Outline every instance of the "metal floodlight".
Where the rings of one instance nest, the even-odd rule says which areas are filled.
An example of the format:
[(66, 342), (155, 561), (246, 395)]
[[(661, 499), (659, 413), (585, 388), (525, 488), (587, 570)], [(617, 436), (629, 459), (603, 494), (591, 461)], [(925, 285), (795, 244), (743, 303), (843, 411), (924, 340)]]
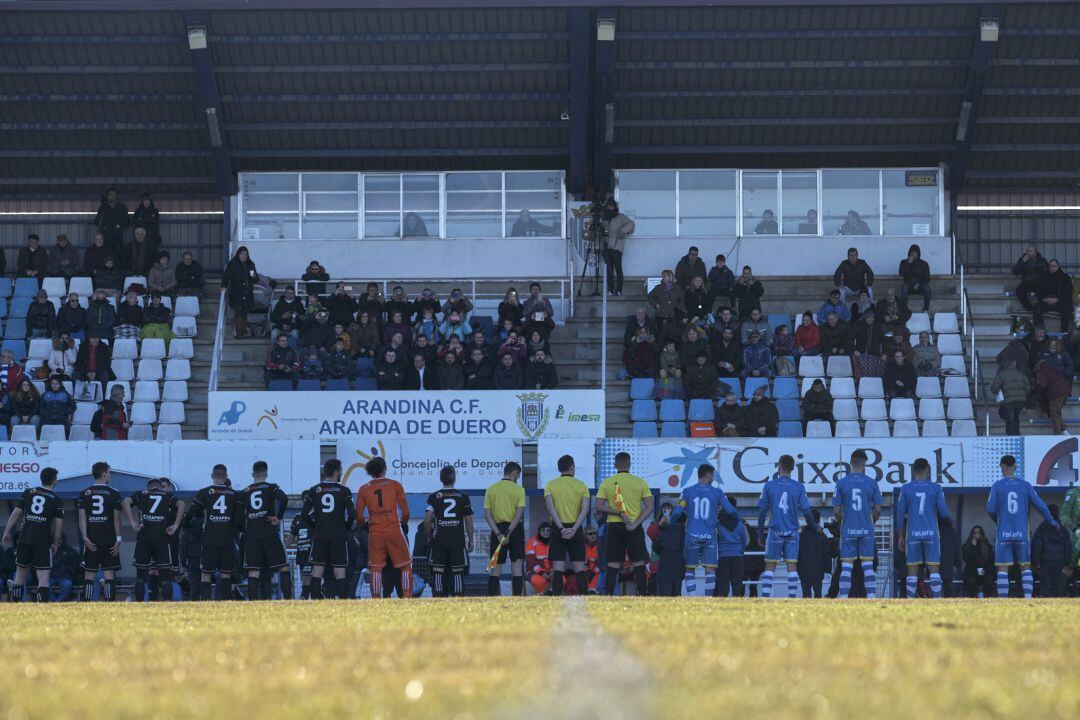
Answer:
[(597, 41), (614, 41), (615, 37), (615, 18), (602, 18), (597, 20)]
[(189, 49), (193, 51), (196, 50), (205, 50), (207, 47), (207, 35), (206, 28), (201, 26), (193, 26), (188, 28), (188, 35)]
[(995, 18), (984, 18), (980, 20), (980, 40), (983, 42), (997, 42), (999, 38), (999, 21)]

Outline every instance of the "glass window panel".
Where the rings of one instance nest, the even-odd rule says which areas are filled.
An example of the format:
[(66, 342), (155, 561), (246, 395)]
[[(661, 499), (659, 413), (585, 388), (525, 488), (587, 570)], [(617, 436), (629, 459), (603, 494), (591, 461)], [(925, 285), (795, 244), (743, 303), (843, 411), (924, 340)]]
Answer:
[(245, 196), (244, 201), (244, 208), (246, 213), (255, 213), (271, 211), (285, 213), (290, 212), (299, 213), (299, 193), (252, 193)]
[[(939, 194), (936, 183), (940, 181), (937, 170), (923, 171), (885, 170), (883, 174), (884, 208), (885, 215), (884, 230), (886, 235), (940, 235), (938, 202)], [(926, 185), (932, 177), (934, 185)]]
[(736, 192), (736, 171), (679, 171), (679, 228), (681, 236), (696, 237), (736, 234), (737, 207)]
[(245, 218), (244, 227), (245, 239), (299, 239), (298, 215), (285, 216), (265, 215), (257, 215), (252, 217)]
[(437, 193), (439, 190), (439, 179), (438, 175), (404, 175), (403, 178), (404, 189), (406, 193), (412, 192), (429, 191)]
[(502, 212), (502, 197), (500, 192), (447, 192), (446, 207), (448, 214), (455, 211), (492, 210)]
[(813, 172), (792, 172), (782, 171), (781, 176), (781, 184), (783, 215), (782, 230), (783, 234), (817, 235), (817, 224), (817, 175)]
[(355, 194), (358, 187), (358, 175), (354, 173), (304, 173), (303, 178), (303, 191), (351, 191)]
[(405, 211), (433, 211), (438, 215), (439, 205), (439, 192), (410, 192), (406, 190), (403, 201)]
[(398, 232), (400, 225), (400, 217), (398, 213), (389, 214), (385, 213), (375, 213), (369, 212), (365, 214), (364, 236), (368, 238), (389, 238), (398, 237)]
[(364, 184), (365, 192), (379, 191), (381, 192), (400, 191), (401, 175), (365, 175), (364, 180)]
[(502, 191), (502, 178), (499, 172), (490, 173), (446, 173), (446, 192), (461, 191)]
[(430, 212), (406, 212), (402, 221), (403, 229), (401, 236), (406, 238), (427, 237), (437, 237), (439, 233), (439, 215), (437, 210)]
[(270, 173), (268, 174), (244, 174), (242, 184), (245, 194), (252, 192), (285, 191), (298, 191), (299, 174), (293, 173)]
[[(845, 234), (855, 235), (860, 234), (878, 235), (880, 218), (879, 170), (823, 170), (822, 175), (822, 215), (823, 231), (824, 235)], [(848, 216), (849, 211), (854, 213), (849, 223)]]
[[(401, 179), (399, 175), (366, 175), (364, 179), (364, 205), (367, 217), (365, 235), (383, 237), (393, 237), (400, 224), (400, 217), (398, 213), (401, 201), (400, 188)], [(385, 223), (393, 222), (392, 229), (387, 232), (385, 228)], [(373, 231), (376, 226), (381, 228), (377, 233)], [(382, 223), (375, 219), (381, 217)]]
[(305, 209), (306, 213), (336, 211), (350, 211), (354, 213), (358, 212), (358, 194), (354, 193), (305, 193)]
[(549, 192), (535, 191), (516, 191), (507, 193), (506, 204), (507, 210), (513, 209), (518, 212), (522, 209), (534, 210), (560, 210), (560, 196)]
[(358, 232), (358, 215), (354, 213), (350, 215), (318, 215), (306, 217), (303, 224), (303, 233), (304, 239), (356, 239)]
[(675, 171), (619, 171), (619, 210), (635, 221), (636, 227), (635, 236), (673, 237), (675, 233)]
[(557, 199), (561, 194), (562, 186), (562, 173), (557, 171), (548, 172), (526, 171), (510, 171), (505, 173), (506, 190), (510, 191), (527, 190), (536, 190), (552, 192)]
[(448, 213), (446, 224), (446, 236), (450, 238), (502, 238), (501, 209), (500, 211), (477, 213), (465, 213), (453, 215)]
[(742, 176), (743, 228), (743, 235), (758, 234), (774, 235), (779, 232), (776, 216), (778, 205), (778, 172), (744, 172)]
[(561, 213), (557, 211), (513, 211), (508, 208), (506, 216), (506, 231), (509, 236), (514, 237), (543, 236), (562, 236), (560, 225), (561, 221)]

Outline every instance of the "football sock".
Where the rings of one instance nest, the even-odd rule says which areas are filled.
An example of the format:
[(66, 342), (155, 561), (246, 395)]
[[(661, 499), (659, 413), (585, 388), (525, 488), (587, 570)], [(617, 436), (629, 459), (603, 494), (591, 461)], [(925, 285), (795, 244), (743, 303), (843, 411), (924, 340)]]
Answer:
[(315, 577), (311, 577), (309, 584), (309, 594), (312, 599), (322, 599), (322, 578)]
[(487, 592), (488, 596), (499, 596), (500, 592), (500, 580), (498, 577), (489, 575), (487, 587)]
[(464, 593), (464, 586), (465, 570), (463, 569), (455, 569), (453, 572), (453, 591), (456, 596), (462, 596)]
[(249, 577), (247, 583), (247, 599), (250, 601), (255, 601), (260, 599), (260, 585), (259, 578)]
[(161, 584), (161, 577), (159, 573), (158, 575), (149, 575), (149, 599), (154, 602), (160, 598)]
[(614, 568), (608, 567), (605, 572), (604, 581), (604, 590), (606, 595), (611, 596), (615, 594), (615, 590), (618, 582), (618, 570)]
[(136, 575), (136, 582), (134, 587), (135, 601), (138, 602), (143, 602), (146, 598), (146, 588), (148, 575), (146, 569), (138, 569)]
[(190, 596), (192, 590), (191, 585), (187, 577), (181, 574), (176, 581), (178, 585), (182, 595)]
[(445, 576), (443, 568), (433, 568), (433, 575), (434, 595), (437, 597), (444, 597), (444, 590)]
[(863, 561), (862, 566), (864, 577), (864, 582), (867, 598), (872, 599), (876, 599), (876, 575), (872, 561)]
[(410, 564), (401, 569), (401, 578), (400, 583), (401, 593), (400, 597), (411, 598), (413, 590), (413, 572)]
[(301, 600), (310, 599), (311, 596), (310, 591), (310, 584), (301, 584), (300, 597)]
[(207, 600), (207, 601), (212, 599), (212, 584), (209, 580), (205, 582), (200, 582), (200, 586), (199, 599), (202, 600)]
[(22, 602), (26, 585), (18, 584), (13, 584), (10, 597), (11, 602)]
[(286, 569), (279, 572), (279, 584), (283, 599), (288, 600), (294, 599), (294, 593), (292, 577), (291, 573)]
[(635, 587), (639, 596), (644, 596), (647, 592), (647, 574), (644, 566), (636, 566), (633, 570), (634, 579), (635, 583)]
[(942, 579), (939, 573), (934, 572), (930, 574), (929, 580), (933, 598), (942, 598)]
[(173, 586), (171, 573), (167, 571), (159, 571), (160, 599), (164, 601), (172, 601), (174, 598)]
[(562, 595), (564, 579), (569, 571), (554, 571), (552, 575), (552, 581), (550, 586), (551, 594), (557, 596)]
[[(372, 570), (370, 574), (370, 590), (372, 599), (382, 599), (382, 568), (376, 570)], [(313, 587), (313, 597), (315, 597), (314, 592), (314, 584)], [(315, 579), (313, 577), (313, 584)]]
[(1028, 568), (1024, 568), (1021, 575), (1024, 597), (1030, 599), (1033, 595), (1034, 580), (1032, 571)]
[(524, 596), (524, 578), (521, 576), (512, 576), (512, 592), (514, 596)]
[(1009, 580), (1007, 571), (1003, 571), (999, 570), (997, 574), (996, 581), (997, 594), (999, 598), (1004, 598), (1008, 597), (1009, 591)]
[(760, 596), (763, 598), (767, 598), (771, 597), (774, 574), (772, 570), (767, 570), (761, 575), (760, 582)]
[(107, 601), (114, 601), (116, 598), (115, 587), (116, 579), (105, 579), (102, 589), (103, 598)]
[(713, 596), (716, 588), (716, 574), (708, 571), (705, 576), (704, 585), (706, 596), (710, 597)]
[(233, 583), (231, 579), (232, 578), (224, 577), (220, 579), (219, 586), (219, 599), (226, 600), (233, 599)]
[(841, 572), (839, 580), (839, 597), (845, 599), (849, 597), (851, 585), (852, 563), (848, 562), (842, 562), (841, 567)]
[(906, 590), (908, 598), (915, 598), (918, 584), (918, 580), (916, 576), (906, 576)]
[(89, 602), (94, 600), (94, 590), (95, 582), (92, 580), (84, 580), (83, 596), (82, 601)]
[(694, 571), (687, 570), (684, 576), (684, 588), (685, 592), (688, 596), (692, 596), (696, 595), (697, 588), (696, 585), (696, 576)]
[(576, 574), (578, 594), (583, 595), (588, 593), (589, 587), (589, 573), (586, 571), (581, 571)]
[(795, 570), (788, 572), (788, 598), (796, 598), (800, 596), (801, 586), (800, 578)]
[(50, 588), (47, 586), (39, 586), (37, 590), (38, 602), (45, 603), (50, 602)]

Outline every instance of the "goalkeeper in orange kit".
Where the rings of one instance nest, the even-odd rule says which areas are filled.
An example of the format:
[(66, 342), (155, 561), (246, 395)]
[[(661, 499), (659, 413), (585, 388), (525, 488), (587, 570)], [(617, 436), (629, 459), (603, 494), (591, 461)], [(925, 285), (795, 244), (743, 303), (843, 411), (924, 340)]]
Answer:
[[(388, 554), (394, 567), (401, 572), (401, 586), (403, 597), (412, 597), (412, 562), (407, 539), (402, 529), (409, 521), (409, 512), (403, 487), (399, 482), (385, 477), (386, 463), (382, 457), (374, 457), (366, 463), (365, 469), (371, 480), (360, 488), (357, 498), (357, 519), (368, 528), (369, 544), (369, 568), (371, 575), (371, 593), (373, 598), (380, 598), (382, 594), (382, 574)], [(364, 519), (365, 509), (367, 513), (366, 523)]]

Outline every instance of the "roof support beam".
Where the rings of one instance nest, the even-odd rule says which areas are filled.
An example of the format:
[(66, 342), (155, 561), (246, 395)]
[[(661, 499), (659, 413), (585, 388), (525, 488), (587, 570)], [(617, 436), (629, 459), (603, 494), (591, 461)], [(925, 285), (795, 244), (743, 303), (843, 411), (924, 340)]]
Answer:
[(615, 139), (615, 96), (616, 38), (616, 12), (612, 9), (601, 9), (594, 14), (595, 21), (590, 29), (594, 45), (592, 82), (593, 86), (593, 182), (598, 200), (603, 200), (609, 192), (613, 191), (613, 151)]
[(205, 12), (198, 11), (185, 14), (185, 21), (193, 63), (195, 67), (200, 100), (206, 116), (209, 142), (213, 158), (215, 183), (219, 195), (224, 199), (233, 195), (236, 189), (235, 176), (232, 169), (227, 140), (222, 105), (218, 92), (218, 87), (214, 64), (208, 41), (208, 26)]
[(666, 155), (764, 154), (789, 155), (830, 153), (945, 152), (953, 148), (950, 144), (910, 144), (894, 145), (866, 144), (864, 145), (823, 145), (735, 146), (713, 145), (673, 146), (619, 146), (612, 148), (615, 155)]
[(568, 11), (569, 37), (569, 85), (570, 91), (568, 112), (570, 125), (568, 155), (567, 191), (571, 196), (580, 195), (585, 192), (588, 161), (590, 101), (589, 97), (590, 69), (590, 14), (585, 8), (573, 8)]
[(1000, 19), (1003, 15), (1001, 6), (985, 5), (980, 7), (980, 26), (975, 29), (978, 35), (970, 56), (966, 86), (959, 114), (954, 146), (948, 166), (948, 177), (947, 186), (954, 198), (964, 186), (965, 175), (971, 159), (971, 151), (984, 88), (988, 81), (990, 66), (997, 45)]

